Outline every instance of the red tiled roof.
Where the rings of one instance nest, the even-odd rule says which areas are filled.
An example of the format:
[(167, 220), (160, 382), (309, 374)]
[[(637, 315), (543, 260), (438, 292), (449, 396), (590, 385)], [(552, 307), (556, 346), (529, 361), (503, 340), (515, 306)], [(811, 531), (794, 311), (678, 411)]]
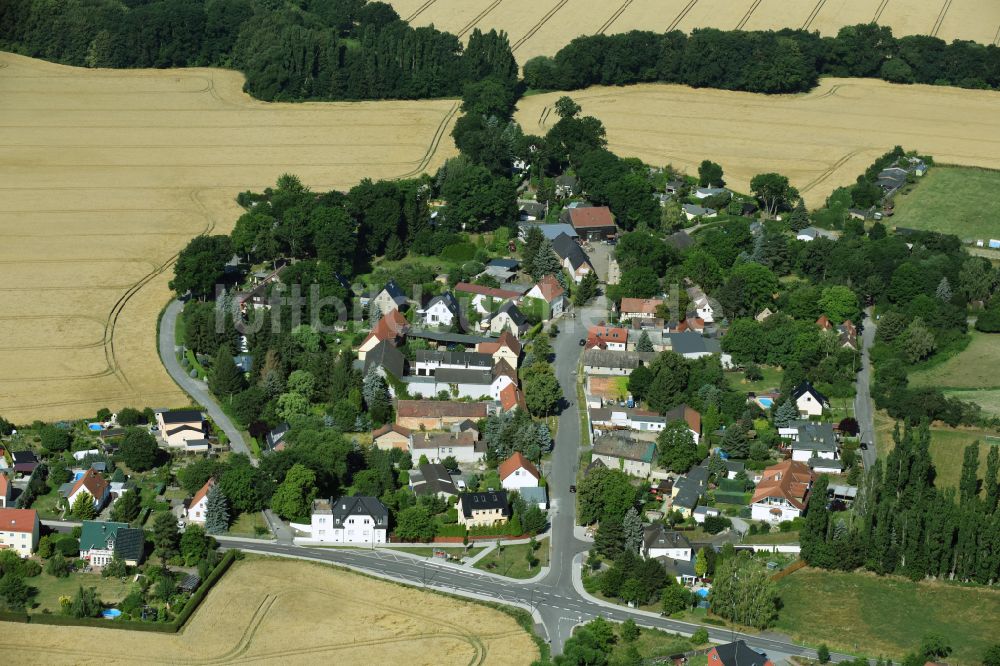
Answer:
[(33, 532), (37, 519), (37, 512), (33, 509), (22, 509), (4, 508), (0, 510), (0, 530), (14, 532), (25, 532), (29, 533)]
[(507, 412), (516, 407), (526, 409), (523, 393), (514, 382), (502, 389), (499, 395), (502, 409)]
[(481, 353), (492, 354), (496, 353), (500, 348), (505, 346), (515, 354), (520, 356), (521, 348), (521, 344), (509, 330), (505, 329), (495, 341), (478, 343), (476, 351)]
[(487, 418), (487, 402), (472, 402), (468, 403), (448, 401), (428, 400), (398, 400), (397, 405), (397, 417), (432, 417), (436, 418), (449, 417), (458, 417), (474, 419)]
[(403, 314), (397, 310), (392, 310), (381, 318), (369, 334), (362, 343), (363, 345), (374, 337), (379, 341), (389, 340), (404, 335), (409, 327), (409, 323)]
[(655, 314), (657, 307), (663, 304), (664, 300), (657, 299), (622, 298), (620, 306), (620, 310), (621, 314), (630, 313)]
[(108, 482), (95, 470), (92, 468), (87, 470), (81, 478), (77, 480), (68, 496), (71, 496), (81, 489), (86, 490), (95, 500), (99, 500), (103, 498), (109, 486)]
[(394, 432), (408, 438), (412, 431), (408, 428), (392, 423), (385, 425), (378, 429), (372, 432), (372, 436), (373, 440), (377, 439), (382, 436), (387, 434), (390, 432)]
[(0, 473), (0, 496), (5, 498), (9, 496), (11, 489), (11, 485), (8, 479), (6, 474)]
[(817, 319), (815, 323), (821, 328), (825, 330), (829, 330), (833, 327), (828, 317), (824, 314)]
[(783, 498), (800, 510), (805, 509), (805, 500), (813, 475), (809, 467), (804, 463), (791, 460), (787, 460), (765, 469), (752, 498), (752, 503), (770, 497), (778, 497)]
[(200, 502), (207, 494), (215, 482), (211, 477), (195, 494), (191, 501), (189, 506), (194, 506)]
[(454, 289), (455, 291), (482, 295), (500, 299), (515, 299), (521, 296), (519, 292), (495, 288), (463, 282), (459, 282)]
[(553, 275), (549, 274), (543, 277), (537, 284), (538, 288), (546, 302), (550, 303), (555, 299), (566, 292)]
[(615, 222), (610, 210), (607, 206), (601, 206), (599, 207), (587, 207), (575, 208), (570, 210), (570, 219), (572, 226), (576, 229), (615, 227)]
[(518, 469), (523, 468), (536, 479), (540, 479), (540, 474), (537, 468), (520, 452), (513, 452), (515, 453), (498, 467), (499, 478), (503, 481)]
[(626, 328), (618, 327), (611, 327), (604, 325), (593, 326), (589, 329), (586, 347), (588, 349), (595, 347), (606, 348), (606, 343), (611, 342), (615, 342), (625, 344), (628, 338), (628, 332)]

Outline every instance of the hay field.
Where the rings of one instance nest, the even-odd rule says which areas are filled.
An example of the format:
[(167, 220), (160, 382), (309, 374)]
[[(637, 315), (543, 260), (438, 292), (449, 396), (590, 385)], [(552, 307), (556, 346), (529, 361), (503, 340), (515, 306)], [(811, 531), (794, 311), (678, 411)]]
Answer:
[[(598, 87), (567, 93), (583, 106), (583, 113), (599, 117), (606, 125), (609, 149), (621, 155), (638, 157), (653, 165), (671, 164), (693, 174), (702, 159), (710, 159), (723, 165), (727, 182), (738, 190), (747, 191), (750, 179), (759, 172), (776, 171), (787, 175), (813, 208), (820, 206), (834, 188), (850, 184), (877, 157), (897, 144), (932, 155), (940, 162), (1000, 169), (1000, 93), (927, 86), (904, 86), (868, 79), (824, 79), (818, 88), (806, 94), (774, 96), (656, 84), (616, 88)], [(543, 134), (556, 119), (550, 107), (563, 93), (549, 93), (523, 98), (516, 117), (526, 133)]]
[(347, 188), (364, 177), (393, 178), (435, 169), (455, 151), (448, 133), (458, 105), (453, 99), (417, 102), (274, 104), (253, 101), (241, 91), (242, 75), (224, 70), (84, 70), (0, 52), (0, 304), (0, 415), (17, 422), (88, 416), (101, 407), (182, 405), (187, 401), (163, 369), (157, 355), (155, 333), (158, 313), (168, 300), (173, 257), (194, 236), (202, 232), (227, 233), (241, 212), (233, 199), (239, 191), (267, 187), (283, 172), (294, 172), (315, 189)]
[(987, 43), (1000, 43), (1000, 3), (992, 0), (610, 0), (394, 0), (389, 0), (401, 16), (416, 26), (431, 25), (465, 38), (474, 27), (503, 29), (507, 31), (520, 63), (538, 55), (552, 55), (575, 37), (600, 33), (610, 34), (638, 29), (660, 32), (676, 29), (688, 32), (699, 27), (755, 30), (789, 28), (815, 29), (825, 35), (834, 35), (842, 26), (873, 22), (892, 27), (894, 35), (931, 34), (946, 40), (964, 39)]
[[(526, 665), (539, 657), (537, 646), (509, 615), (485, 607), (387, 583), (308, 562), (250, 559), (235, 563), (180, 633), (171, 635), (89, 628), (5, 623), (0, 638), (6, 664), (185, 664), (189, 665), (241, 663), (313, 664), (317, 663), (366, 664), (382, 663), (439, 666), (478, 664), (498, 666)], [(114, 645), (112, 650), (81, 649), (81, 646)]]

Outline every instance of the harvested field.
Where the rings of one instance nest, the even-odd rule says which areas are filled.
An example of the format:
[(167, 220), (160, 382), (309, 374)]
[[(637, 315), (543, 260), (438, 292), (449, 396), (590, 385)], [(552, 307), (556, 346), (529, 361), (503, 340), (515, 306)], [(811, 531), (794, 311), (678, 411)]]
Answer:
[[(250, 559), (236, 563), (203, 603), (180, 634), (172, 635), (87, 628), (5, 623), (1, 641), (7, 664), (191, 664), (258, 663), (311, 664), (321, 662), (348, 664), (392, 663), (439, 665), (490, 664), (500, 666), (528, 664), (540, 655), (532, 639), (510, 616), (485, 607), (355, 575), (314, 563)], [(103, 644), (110, 640), (116, 649), (99, 651), (79, 650), (81, 645)]]
[(533, 3), (526, 0), (389, 0), (401, 16), (417, 26), (431, 25), (466, 38), (473, 27), (507, 30), (520, 63), (538, 55), (552, 55), (575, 37), (600, 33), (609, 34), (639, 29), (660, 32), (677, 29), (687, 32), (700, 27), (755, 30), (790, 28), (817, 30), (825, 35), (835, 35), (842, 26), (873, 22), (891, 27), (895, 35), (932, 34), (946, 40), (963, 39), (989, 44), (1000, 42), (1000, 5), (993, 0), (929, 0), (918, 2), (911, 0), (610, 0), (543, 0)]
[[(653, 165), (671, 164), (693, 174), (704, 158), (722, 164), (728, 184), (745, 192), (753, 175), (773, 170), (787, 175), (812, 207), (819, 207), (834, 188), (850, 184), (874, 159), (897, 144), (934, 156), (936, 161), (1000, 169), (1000, 114), (996, 114), (1000, 93), (928, 86), (902, 86), (871, 79), (823, 79), (819, 87), (807, 94), (775, 96), (657, 84), (619, 88), (597, 87), (569, 93), (583, 108), (583, 113), (601, 118), (607, 129), (609, 149), (623, 156), (636, 156)], [(551, 105), (565, 92), (530, 96), (520, 101), (517, 118), (526, 133), (543, 134), (554, 121)]]
[(0, 414), (16, 422), (89, 416), (101, 407), (184, 405), (186, 399), (163, 369), (157, 356), (155, 335), (158, 313), (169, 298), (172, 258), (194, 236), (203, 232), (227, 233), (241, 212), (234, 200), (237, 192), (271, 186), (282, 173), (294, 172), (315, 189), (347, 188), (364, 177), (393, 178), (436, 169), (454, 150), (448, 133), (458, 105), (452, 100), (410, 102), (270, 104), (252, 100), (241, 91), (242, 76), (234, 72), (206, 69), (164, 70), (84, 70), (0, 52), (0, 172), (3, 194), (0, 204), (0, 296), (4, 309), (0, 324)]

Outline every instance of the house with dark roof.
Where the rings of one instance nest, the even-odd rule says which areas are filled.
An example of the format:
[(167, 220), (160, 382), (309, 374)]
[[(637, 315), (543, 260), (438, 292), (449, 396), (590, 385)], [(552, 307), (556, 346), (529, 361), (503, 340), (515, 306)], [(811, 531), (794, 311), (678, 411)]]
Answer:
[(582, 356), (584, 373), (588, 375), (614, 375), (625, 376), (630, 374), (636, 368), (642, 366), (649, 366), (659, 355), (655, 352), (620, 351), (603, 349), (586, 349)]
[(386, 543), (389, 519), (387, 508), (375, 497), (355, 495), (356, 496), (343, 496), (337, 499), (318, 499), (313, 502), (311, 518), (311, 541), (361, 545)]
[(608, 206), (593, 206), (569, 209), (569, 222), (581, 237), (591, 240), (602, 240), (615, 237), (618, 231), (614, 218)]
[(408, 300), (404, 293), (395, 280), (389, 280), (382, 290), (371, 299), (368, 305), (370, 313), (376, 310), (383, 316), (394, 310), (405, 310), (408, 306)]
[(594, 459), (600, 459), (608, 468), (619, 469), (630, 475), (642, 478), (646, 478), (650, 475), (655, 455), (655, 446), (653, 442), (635, 440), (621, 433), (611, 433), (594, 438), (592, 454)]
[(495, 363), (493, 357), (489, 354), (476, 352), (456, 351), (416, 350), (414, 357), (413, 371), (416, 376), (434, 376), (439, 369), (463, 369), (486, 370), (492, 369)]
[(436, 327), (451, 327), (460, 317), (460, 308), (457, 300), (452, 293), (447, 291), (432, 298), (423, 309), (418, 312), (425, 326)]
[(291, 428), (287, 422), (283, 422), (265, 434), (264, 439), (265, 448), (266, 452), (270, 452), (278, 450), (283, 450), (285, 438)]
[(561, 234), (551, 241), (553, 250), (563, 263), (563, 268), (571, 274), (575, 282), (579, 283), (585, 274), (594, 270), (589, 258), (576, 241), (566, 234)]
[(556, 178), (555, 185), (555, 193), (557, 197), (564, 199), (581, 194), (581, 190), (578, 178), (571, 174), (562, 174)]
[(569, 237), (575, 239), (578, 235), (572, 225), (565, 223), (553, 223), (549, 224), (528, 222), (519, 224), (519, 237), (522, 241), (527, 238), (528, 231), (532, 228), (538, 228), (546, 240), (552, 241), (559, 236), (564, 234)]
[(690, 542), (683, 533), (669, 529), (662, 523), (652, 523), (644, 527), (643, 544), (643, 556), (648, 559), (666, 557), (676, 560), (690, 561), (693, 555), (693, 550)]
[(714, 646), (706, 654), (708, 666), (774, 666), (774, 664), (767, 656), (752, 649), (742, 640), (726, 644)]
[(458, 505), (458, 523), (468, 527), (489, 526), (506, 523), (510, 517), (510, 507), (507, 492), (503, 490), (492, 490), (484, 492), (464, 493), (459, 496)]
[(145, 547), (145, 536), (142, 528), (131, 528), (127, 523), (98, 521), (83, 521), (81, 528), (80, 543), (80, 557), (94, 566), (99, 567), (107, 566), (114, 558), (120, 559), (130, 566), (138, 566), (143, 559)]
[(675, 481), (672, 490), (671, 509), (678, 511), (686, 517), (691, 515), (708, 489), (709, 472), (706, 460), (686, 473), (679, 476)]
[(499, 335), (506, 331), (518, 338), (526, 332), (529, 325), (528, 320), (513, 301), (506, 301), (499, 309), (496, 313), (491, 316), (488, 322), (488, 327), (490, 332), (495, 335)]
[(190, 441), (206, 439), (203, 414), (198, 410), (178, 410), (167, 412), (157, 412), (156, 417), (159, 435), (167, 447), (185, 449)]
[(13, 468), (15, 474), (24, 474), (28, 475), (32, 474), (39, 463), (38, 459), (32, 451), (24, 450), (22, 451), (15, 451), (11, 453)]
[(410, 471), (409, 487), (417, 496), (434, 495), (446, 500), (459, 494), (458, 490), (448, 470), (441, 464), (437, 463), (421, 464), (418, 469)]
[[(392, 377), (397, 380), (402, 380), (407, 374), (408, 363), (402, 353), (395, 345), (388, 341), (381, 341), (367, 353), (364, 360), (364, 372), (366, 376), (374, 368), (376, 372), (386, 378)], [(390, 392), (392, 392), (391, 383), (390, 384)]]
[(792, 391), (792, 399), (795, 403), (801, 416), (805, 417), (818, 416), (822, 415), (824, 408), (828, 408), (830, 404), (828, 398), (813, 387), (813, 386), (808, 380), (804, 380)]

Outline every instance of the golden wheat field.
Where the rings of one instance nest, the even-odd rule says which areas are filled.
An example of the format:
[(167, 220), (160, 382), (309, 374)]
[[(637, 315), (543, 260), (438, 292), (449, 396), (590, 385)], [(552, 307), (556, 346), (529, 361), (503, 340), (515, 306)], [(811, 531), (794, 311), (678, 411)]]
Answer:
[[(386, 663), (437, 666), (477, 664), (497, 666), (525, 666), (540, 656), (534, 641), (509, 615), (483, 606), (364, 577), (313, 562), (249, 559), (236, 563), (211, 592), (180, 633), (172, 635), (93, 628), (4, 623), (0, 638), (5, 664), (178, 664), (192, 666), (207, 664), (254, 663), (312, 664), (319, 663), (358, 664)], [(111, 645), (113, 649), (91, 649), (97, 645)]]
[(485, 30), (494, 28), (507, 30), (516, 55), (521, 63), (537, 55), (551, 55), (572, 39), (580, 35), (609, 34), (638, 29), (661, 32), (676, 29), (688, 32), (699, 27), (755, 30), (789, 28), (816, 30), (825, 35), (835, 34), (842, 26), (873, 22), (891, 27), (895, 35), (928, 34), (947, 40), (964, 39), (987, 43), (1000, 43), (1000, 3), (995, 0), (389, 0), (400, 15), (415, 25), (431, 25), (464, 38), (475, 27)]
[(580, 91), (529, 96), (520, 100), (517, 118), (526, 133), (542, 134), (556, 119), (551, 106), (560, 95), (568, 94), (581, 104), (584, 114), (600, 117), (607, 129), (608, 148), (619, 155), (638, 157), (652, 165), (672, 165), (693, 174), (703, 158), (722, 164), (727, 182), (738, 190), (748, 191), (750, 179), (759, 172), (776, 171), (788, 176), (811, 207), (819, 207), (836, 187), (850, 184), (874, 159), (897, 144), (932, 156), (939, 162), (1000, 169), (1000, 92), (925, 86), (905, 86), (867, 79), (823, 79), (817, 88), (806, 94), (776, 96), (655, 84), (618, 88), (596, 87)]
[(413, 102), (270, 104), (253, 100), (243, 93), (241, 74), (220, 70), (86, 70), (0, 53), (0, 372), (0, 414), (15, 421), (88, 416), (101, 407), (177, 405), (186, 401), (158, 361), (155, 332), (158, 313), (168, 300), (173, 257), (194, 236), (202, 232), (227, 233), (241, 212), (234, 199), (239, 191), (269, 186), (284, 172), (294, 172), (315, 189), (346, 188), (363, 178), (394, 178), (436, 169), (454, 149), (448, 132), (459, 106), (452, 100)]

